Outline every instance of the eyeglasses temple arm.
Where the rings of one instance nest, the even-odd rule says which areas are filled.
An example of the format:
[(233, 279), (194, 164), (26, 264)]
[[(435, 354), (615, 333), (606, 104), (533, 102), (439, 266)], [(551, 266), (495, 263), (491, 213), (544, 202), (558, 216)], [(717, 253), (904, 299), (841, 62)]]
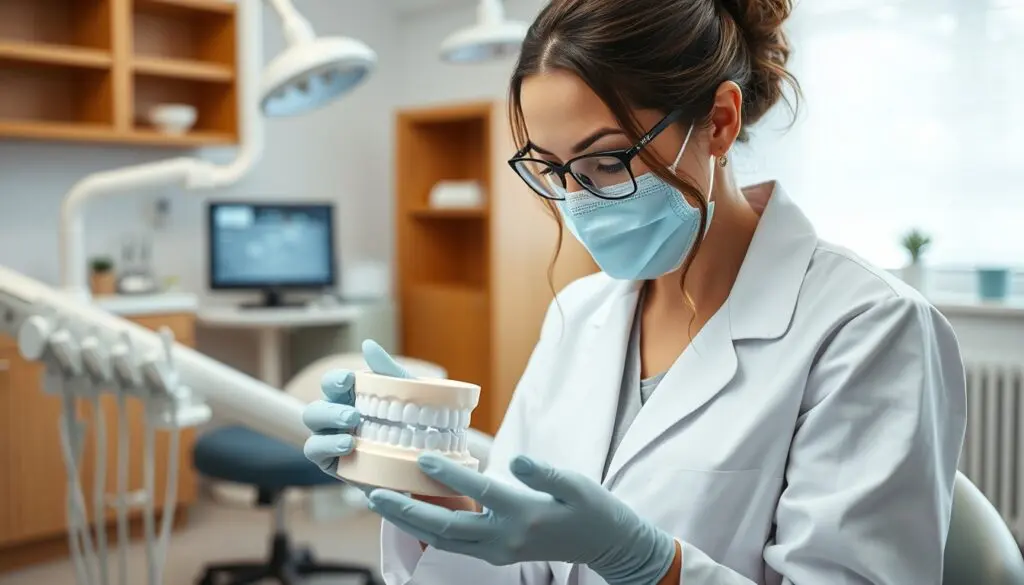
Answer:
[(682, 110), (674, 110), (667, 115), (652, 128), (648, 133), (641, 137), (640, 141), (627, 152), (627, 155), (631, 157), (634, 156), (645, 147), (664, 130), (679, 119), (682, 114)]

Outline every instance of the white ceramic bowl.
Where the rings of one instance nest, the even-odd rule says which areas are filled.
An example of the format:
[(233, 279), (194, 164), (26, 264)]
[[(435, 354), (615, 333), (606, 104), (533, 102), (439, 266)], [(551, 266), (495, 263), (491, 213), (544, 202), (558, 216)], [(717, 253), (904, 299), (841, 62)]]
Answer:
[(153, 107), (149, 110), (148, 117), (151, 124), (163, 133), (171, 135), (181, 135), (187, 133), (195, 124), (197, 120), (197, 111), (194, 106), (183, 104), (161, 104)]

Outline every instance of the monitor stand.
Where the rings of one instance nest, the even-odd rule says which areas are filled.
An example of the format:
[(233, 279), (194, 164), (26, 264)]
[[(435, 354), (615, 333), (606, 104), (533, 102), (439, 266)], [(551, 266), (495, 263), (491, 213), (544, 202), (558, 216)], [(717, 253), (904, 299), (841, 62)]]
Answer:
[(263, 297), (261, 301), (250, 303), (242, 303), (241, 306), (244, 309), (262, 309), (273, 308), (300, 307), (304, 306), (304, 303), (298, 302), (288, 302), (284, 300), (282, 291), (272, 290), (262, 290)]

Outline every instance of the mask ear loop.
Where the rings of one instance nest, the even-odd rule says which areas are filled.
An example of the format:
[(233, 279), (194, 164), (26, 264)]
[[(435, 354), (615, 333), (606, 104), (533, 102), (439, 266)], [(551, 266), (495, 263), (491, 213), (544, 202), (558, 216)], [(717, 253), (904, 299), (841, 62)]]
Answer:
[(708, 201), (709, 205), (711, 204), (713, 195), (713, 189), (715, 181), (715, 174), (717, 163), (717, 157), (711, 154), (710, 159), (709, 184), (708, 195)]
[(694, 128), (694, 124), (691, 124), (689, 128), (683, 143), (679, 151), (675, 160), (669, 169), (675, 175), (678, 165), (682, 158), (691, 135)]

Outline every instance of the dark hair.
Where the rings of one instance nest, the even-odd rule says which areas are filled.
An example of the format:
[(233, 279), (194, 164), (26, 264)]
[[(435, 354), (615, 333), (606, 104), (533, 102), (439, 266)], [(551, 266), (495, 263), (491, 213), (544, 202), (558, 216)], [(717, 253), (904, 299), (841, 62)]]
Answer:
[[(733, 81), (742, 89), (742, 130), (738, 140), (745, 142), (749, 137), (747, 127), (757, 122), (779, 101), (785, 98), (794, 114), (797, 106), (784, 95), (784, 85), (790, 85), (799, 99), (799, 85), (785, 67), (791, 50), (782, 27), (792, 10), (792, 0), (552, 0), (540, 13), (528, 31), (510, 83), (509, 108), (510, 122), (519, 149), (529, 142), (520, 102), (522, 83), (529, 76), (551, 70), (565, 70), (578, 76), (605, 102), (631, 139), (637, 141), (646, 131), (631, 114), (633, 109), (654, 109), (665, 113), (681, 110), (680, 124), (708, 124), (717, 90), (722, 82)], [(707, 195), (689, 181), (667, 172), (670, 161), (661, 161), (647, 148), (639, 155), (652, 171), (699, 202), (702, 234), (707, 218)], [(562, 242), (561, 233), (549, 273), (550, 281)], [(687, 261), (687, 266), (699, 248), (699, 240)], [(557, 221), (557, 209), (548, 202)]]

